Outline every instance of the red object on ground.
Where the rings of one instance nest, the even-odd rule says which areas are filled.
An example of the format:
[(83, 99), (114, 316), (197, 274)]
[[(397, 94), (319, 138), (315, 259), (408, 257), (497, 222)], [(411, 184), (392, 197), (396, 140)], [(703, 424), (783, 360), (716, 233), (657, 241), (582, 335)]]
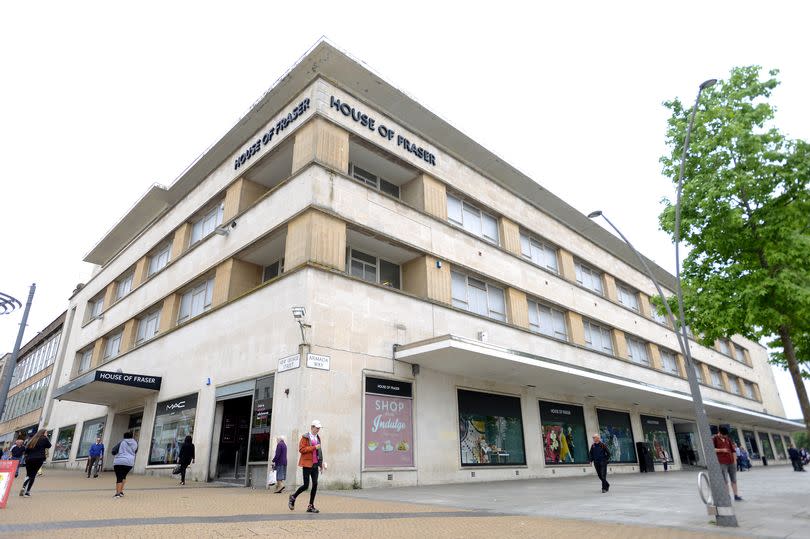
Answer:
[(5, 508), (14, 479), (14, 475), (20, 462), (16, 460), (0, 460), (0, 508)]

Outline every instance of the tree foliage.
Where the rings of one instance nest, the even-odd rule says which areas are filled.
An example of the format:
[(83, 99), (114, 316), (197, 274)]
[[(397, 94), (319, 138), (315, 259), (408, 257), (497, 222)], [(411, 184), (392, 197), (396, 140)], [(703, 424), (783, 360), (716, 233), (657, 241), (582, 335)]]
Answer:
[[(789, 139), (772, 125), (775, 110), (768, 100), (778, 84), (775, 69), (761, 77), (762, 71), (758, 66), (733, 68), (728, 78), (705, 90), (700, 101), (686, 161), (681, 206), (681, 237), (690, 250), (683, 263), (682, 278), (687, 324), (707, 341), (738, 334), (757, 340), (764, 336), (774, 337), (776, 346), (787, 348), (774, 359), (788, 367), (795, 335), (799, 361), (810, 363), (810, 259), (810, 146), (805, 141)], [(676, 99), (664, 104), (671, 112), (667, 132), (668, 155), (661, 157), (664, 174), (677, 183), (682, 150), (691, 106)], [(662, 229), (674, 237), (675, 214), (673, 202), (665, 199), (660, 221)], [(803, 409), (806, 421), (810, 421), (810, 408), (805, 394)]]

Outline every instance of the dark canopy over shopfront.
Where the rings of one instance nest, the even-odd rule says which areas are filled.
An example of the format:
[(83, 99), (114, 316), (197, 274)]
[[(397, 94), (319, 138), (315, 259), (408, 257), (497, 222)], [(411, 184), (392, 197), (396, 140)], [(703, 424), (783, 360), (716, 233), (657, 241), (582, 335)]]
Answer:
[(67, 384), (56, 389), (54, 393), (54, 399), (110, 406), (120, 402), (126, 402), (147, 397), (158, 392), (161, 386), (161, 377), (148, 375), (96, 370), (82, 375)]

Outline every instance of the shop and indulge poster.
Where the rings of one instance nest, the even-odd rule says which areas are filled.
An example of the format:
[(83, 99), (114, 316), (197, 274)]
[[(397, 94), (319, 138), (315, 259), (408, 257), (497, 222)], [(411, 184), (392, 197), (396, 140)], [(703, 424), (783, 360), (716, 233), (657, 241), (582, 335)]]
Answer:
[[(365, 402), (364, 449), (364, 462), (366, 467), (379, 467), (383, 468), (400, 467), (414, 467), (413, 416), (411, 389), (411, 384), (403, 382), (372, 378), (367, 378)], [(375, 394), (368, 391), (380, 392)]]

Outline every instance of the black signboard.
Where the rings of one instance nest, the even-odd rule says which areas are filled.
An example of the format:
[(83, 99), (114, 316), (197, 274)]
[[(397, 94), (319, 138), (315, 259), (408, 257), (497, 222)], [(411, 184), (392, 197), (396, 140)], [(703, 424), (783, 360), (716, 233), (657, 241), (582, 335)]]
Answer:
[(366, 393), (395, 396), (408, 398), (412, 398), (412, 384), (408, 382), (403, 382), (392, 380), (369, 377), (367, 377), (365, 388)]
[(158, 403), (157, 414), (165, 414), (183, 411), (183, 410), (196, 408), (197, 402), (197, 394), (193, 394), (169, 401), (167, 401)]
[(99, 381), (127, 386), (155, 390), (159, 390), (161, 386), (161, 377), (127, 373), (106, 371), (95, 371), (95, 381)]

